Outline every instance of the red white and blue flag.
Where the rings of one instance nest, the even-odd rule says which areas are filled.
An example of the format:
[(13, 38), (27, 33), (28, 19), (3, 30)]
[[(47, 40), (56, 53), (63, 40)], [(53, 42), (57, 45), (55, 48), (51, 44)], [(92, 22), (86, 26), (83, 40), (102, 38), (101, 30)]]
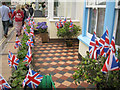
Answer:
[(19, 47), (17, 46), (22, 46), (22, 45), (18, 37), (16, 37), (15, 46), (14, 47), (15, 49)]
[(56, 22), (55, 21), (55, 25), (57, 28), (58, 30), (60, 28), (58, 23)]
[(31, 23), (34, 23), (30, 20), (28, 23), (29, 26), (34, 25)]
[(104, 73), (108, 73), (106, 72), (111, 71), (119, 70), (119, 66), (117, 57), (115, 57), (115, 53), (111, 50), (109, 55), (101, 71)]
[(114, 54), (116, 52), (115, 45), (115, 40), (113, 36), (112, 39), (110, 46), (110, 52), (112, 50)]
[(30, 19), (30, 17), (28, 17), (27, 20), (28, 22)]
[(11, 88), (11, 87), (4, 78), (3, 78), (1, 74), (0, 75), (0, 90), (6, 90)]
[(61, 17), (60, 19), (59, 17), (59, 27), (62, 27), (63, 26), (62, 21)]
[(26, 26), (24, 24), (23, 29), (23, 30), (27, 30)]
[(27, 85), (31, 88), (37, 88), (41, 81), (42, 81), (43, 77), (43, 76), (34, 71), (30, 69), (29, 69), (28, 73), (25, 78), (22, 84), (23, 84), (23, 88), (26, 84)]
[(98, 41), (96, 37), (96, 34), (95, 31), (91, 39), (89, 46), (89, 57), (92, 59), (96, 59), (97, 61), (97, 58), (98, 54), (97, 54), (99, 49), (99, 45)]
[(29, 46), (27, 55), (26, 56), (24, 60), (22, 61), (24, 62), (28, 62), (30, 65), (30, 63), (32, 59), (32, 52), (30, 46)]
[(35, 21), (33, 19), (32, 24), (35, 25), (36, 25)]
[(66, 17), (63, 22), (63, 24), (64, 26), (67, 21)]
[(34, 30), (33, 26), (31, 26), (31, 30), (32, 28)]
[(32, 36), (26, 43), (27, 46), (34, 47)]
[(107, 57), (107, 56), (109, 52), (109, 47), (110, 47), (109, 43), (108, 30), (106, 30), (106, 31), (100, 39), (99, 42), (100, 51), (100, 55), (103, 56)]
[(31, 36), (30, 33), (28, 33), (25, 29), (24, 31), (27, 36)]
[(14, 55), (13, 56), (12, 52), (9, 51), (8, 58), (8, 63), (11, 68), (12, 68), (12, 65), (15, 69), (16, 71), (17, 69), (17, 67), (19, 63), (19, 59)]
[(70, 18), (70, 26), (69, 27), (70, 29), (73, 28), (73, 23)]
[(35, 36), (34, 35), (34, 31), (31, 27), (30, 29), (30, 36), (31, 34), (34, 38)]

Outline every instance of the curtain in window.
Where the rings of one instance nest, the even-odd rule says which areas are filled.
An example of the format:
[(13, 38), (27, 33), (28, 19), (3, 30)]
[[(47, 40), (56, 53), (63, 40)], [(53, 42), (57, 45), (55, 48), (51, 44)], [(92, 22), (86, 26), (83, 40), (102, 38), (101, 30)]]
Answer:
[(96, 35), (99, 37), (101, 37), (103, 33), (104, 20), (105, 14), (105, 9), (101, 8), (99, 8), (98, 11), (98, 15), (97, 26)]
[(96, 9), (90, 9), (89, 21), (89, 25), (88, 32), (92, 34), (94, 33), (96, 22)]
[(120, 47), (120, 11), (119, 9), (118, 20), (116, 33), (116, 36), (115, 41), (116, 45), (119, 45)]

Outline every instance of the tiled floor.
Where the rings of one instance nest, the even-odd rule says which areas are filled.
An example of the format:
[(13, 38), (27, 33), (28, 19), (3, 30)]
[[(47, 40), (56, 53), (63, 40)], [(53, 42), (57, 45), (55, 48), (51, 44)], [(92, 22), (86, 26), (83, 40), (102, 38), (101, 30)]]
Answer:
[(41, 75), (51, 74), (52, 75), (52, 79), (55, 83), (56, 88), (95, 88), (95, 86), (91, 85), (88, 84), (88, 83), (81, 81), (81, 84), (80, 85), (76, 85), (73, 78), (74, 71), (78, 68), (74, 67), (80, 63), (80, 61), (78, 59), (78, 42), (76, 42), (74, 43), (74, 47), (66, 47), (64, 42), (45, 43), (41, 43), (41, 40), (39, 35), (37, 34), (35, 39), (34, 56), (35, 60), (34, 58), (34, 65), (35, 65), (34, 67), (37, 72), (38, 70)]

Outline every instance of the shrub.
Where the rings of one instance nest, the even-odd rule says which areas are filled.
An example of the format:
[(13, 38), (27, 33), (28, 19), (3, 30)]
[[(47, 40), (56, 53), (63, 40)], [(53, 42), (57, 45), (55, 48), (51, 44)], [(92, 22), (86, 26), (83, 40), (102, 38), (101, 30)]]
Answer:
[[(98, 60), (91, 59), (89, 58), (89, 54), (86, 54), (88, 55), (84, 58), (82, 58), (82, 60), (80, 64), (80, 65), (77, 66), (78, 70), (76, 70), (74, 75), (73, 76), (76, 83), (77, 84), (78, 82), (79, 84), (82, 79), (83, 81), (87, 80), (87, 82), (97, 86), (97, 88), (120, 88), (119, 82), (120, 84), (120, 71), (110, 71), (106, 74), (103, 74), (101, 71), (102, 68), (106, 60), (106, 58), (102, 57), (101, 58), (100, 56)], [(120, 58), (120, 53), (118, 55)]]
[(74, 37), (78, 35), (79, 31), (81, 31), (80, 27), (75, 25), (74, 23), (73, 25), (73, 29), (71, 29), (69, 28), (70, 24), (70, 22), (66, 22), (65, 25), (57, 30), (57, 36), (60, 37), (69, 39)]

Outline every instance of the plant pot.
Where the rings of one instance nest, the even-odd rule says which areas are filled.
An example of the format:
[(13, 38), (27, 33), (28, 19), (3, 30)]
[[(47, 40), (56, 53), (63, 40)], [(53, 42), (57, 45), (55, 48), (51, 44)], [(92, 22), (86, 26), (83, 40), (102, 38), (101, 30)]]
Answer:
[(40, 33), (40, 36), (42, 40), (42, 44), (43, 43), (49, 42), (49, 38), (48, 33)]
[(68, 47), (72, 47), (73, 45), (73, 41), (71, 40), (65, 40), (67, 48)]

